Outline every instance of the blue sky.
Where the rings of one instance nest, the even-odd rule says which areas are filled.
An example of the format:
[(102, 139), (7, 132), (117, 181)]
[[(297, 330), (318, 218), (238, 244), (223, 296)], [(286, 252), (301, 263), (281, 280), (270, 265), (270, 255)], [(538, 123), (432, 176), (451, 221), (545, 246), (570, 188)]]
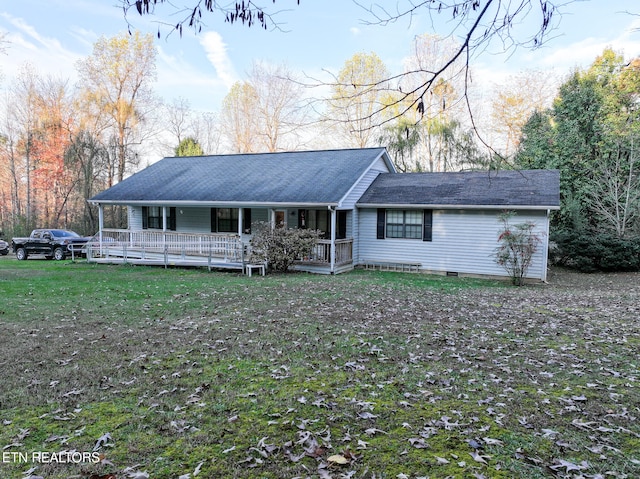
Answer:
[[(265, 0), (277, 13), (281, 31), (271, 31), (226, 24), (211, 19), (199, 35), (185, 29), (182, 38), (175, 34), (155, 40), (158, 48), (158, 79), (155, 90), (167, 101), (180, 97), (188, 100), (195, 110), (217, 111), (232, 82), (244, 79), (254, 60), (286, 65), (292, 71), (319, 78), (325, 70), (337, 72), (346, 60), (358, 52), (376, 52), (393, 74), (401, 71), (403, 59), (410, 54), (413, 36), (425, 33), (449, 34), (452, 25), (448, 17), (436, 18), (437, 25), (424, 15), (382, 27), (366, 24), (372, 17), (352, 0), (299, 0), (277, 0), (274, 7), (270, 0)], [(7, 53), (0, 57), (0, 68), (3, 74), (0, 88), (4, 90), (27, 61), (41, 74), (65, 78), (75, 81), (75, 61), (91, 54), (93, 43), (101, 36), (109, 37), (127, 30), (127, 25), (117, 0), (4, 0), (0, 5), (0, 31), (8, 33)], [(577, 2), (567, 6), (556, 34), (544, 47), (534, 51), (521, 49), (505, 54), (501, 45), (495, 43), (474, 61), (475, 77), (489, 85), (523, 69), (552, 70), (563, 75), (575, 67), (587, 67), (607, 45), (623, 52), (627, 58), (640, 55), (640, 18), (640, 4), (635, 0), (591, 0)], [(140, 19), (134, 12), (130, 18), (134, 27), (145, 33), (157, 33), (157, 25), (148, 19)], [(396, 1), (378, 1), (395, 9)], [(371, 5), (371, 0), (359, 0), (360, 5)]]

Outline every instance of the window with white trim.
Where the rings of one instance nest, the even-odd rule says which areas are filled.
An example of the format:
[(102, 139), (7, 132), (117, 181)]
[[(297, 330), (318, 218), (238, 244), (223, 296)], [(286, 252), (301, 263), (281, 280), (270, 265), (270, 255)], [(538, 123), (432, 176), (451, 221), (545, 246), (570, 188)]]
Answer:
[(418, 210), (387, 210), (386, 229), (386, 238), (397, 238), (420, 239), (422, 238), (422, 211)]

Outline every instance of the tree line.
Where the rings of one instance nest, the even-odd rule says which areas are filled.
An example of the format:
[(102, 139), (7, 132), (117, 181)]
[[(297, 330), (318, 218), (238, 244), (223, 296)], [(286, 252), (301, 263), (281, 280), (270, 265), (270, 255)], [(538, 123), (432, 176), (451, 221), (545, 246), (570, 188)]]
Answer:
[(621, 54), (607, 48), (587, 70), (572, 72), (560, 87), (552, 106), (547, 109), (534, 112), (523, 127), (519, 147), (514, 157), (514, 166), (521, 168), (555, 168), (561, 171), (561, 210), (554, 216), (552, 237), (559, 247), (555, 254), (559, 262), (588, 271), (601, 270), (640, 270), (640, 152), (640, 58), (625, 60)]
[[(329, 83), (322, 84), (329, 93), (325, 99), (308, 94), (315, 80), (299, 77), (285, 65), (270, 65), (256, 61), (245, 80), (232, 85), (218, 112), (196, 112), (184, 98), (164, 102), (153, 92), (156, 79), (156, 50), (153, 37), (136, 32), (98, 39), (91, 55), (77, 62), (78, 85), (71, 85), (68, 79), (42, 76), (28, 63), (7, 86), (3, 113), (0, 117), (0, 229), (7, 234), (23, 234), (35, 227), (67, 227), (89, 235), (97, 230), (97, 215), (86, 199), (116, 183), (161, 156), (292, 150), (296, 149), (389, 146), (400, 171), (441, 171), (487, 165), (487, 157), (473, 139), (469, 123), (464, 126), (461, 107), (456, 102), (461, 87), (459, 70), (454, 63), (442, 76), (432, 95), (400, 117), (397, 112), (406, 108), (407, 94), (413, 84), (392, 85), (385, 79), (390, 72), (375, 53), (355, 53)], [(434, 35), (417, 36), (406, 70), (443, 59), (456, 45)], [(107, 219), (111, 227), (126, 227), (125, 213), (114, 208)], [(381, 107), (389, 108), (385, 122), (374, 119)]]
[[(259, 152), (303, 149), (387, 146), (399, 172), (511, 168), (559, 168), (562, 173), (562, 211), (553, 219), (556, 229), (566, 231), (604, 230), (621, 239), (639, 235), (638, 212), (639, 185), (636, 171), (638, 70), (639, 60), (625, 61), (621, 53), (606, 50), (588, 70), (572, 72), (560, 86), (542, 72), (521, 72), (488, 92), (468, 82), (467, 64), (451, 61), (427, 93), (420, 89), (428, 79), (428, 65), (443, 64), (460, 48), (453, 40), (428, 35), (416, 36), (403, 70), (413, 74), (393, 76), (375, 52), (356, 52), (328, 82), (301, 77), (284, 65), (271, 65), (256, 61), (246, 79), (233, 84), (217, 112), (197, 112), (180, 97), (165, 103), (154, 94), (156, 50), (153, 37), (135, 32), (97, 40), (91, 55), (77, 62), (78, 85), (70, 85), (68, 80), (41, 76), (28, 64), (8, 86), (0, 128), (0, 228), (7, 234), (23, 234), (35, 227), (67, 227), (89, 235), (97, 230), (97, 213), (86, 200), (161, 156)], [(111, 227), (127, 227), (124, 212), (114, 209), (108, 212), (107, 221)], [(475, 102), (475, 118), (469, 116), (468, 100)], [(318, 97), (316, 86), (328, 93)]]

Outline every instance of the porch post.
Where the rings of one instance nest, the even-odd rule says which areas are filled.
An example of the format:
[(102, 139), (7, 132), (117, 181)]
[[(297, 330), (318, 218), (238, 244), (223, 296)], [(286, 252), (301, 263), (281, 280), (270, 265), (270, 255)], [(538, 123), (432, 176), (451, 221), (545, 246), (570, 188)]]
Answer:
[(337, 213), (335, 207), (329, 207), (331, 214), (331, 233), (330, 256), (330, 272), (333, 274), (335, 271), (336, 247), (336, 219)]
[[(167, 210), (166, 206), (163, 206), (162, 211), (162, 228), (163, 236), (162, 234), (163, 242), (163, 250), (167, 251), (166, 250), (166, 241), (167, 221)], [(166, 268), (166, 263), (165, 266)]]
[(99, 243), (100, 255), (101, 257), (103, 253), (102, 249), (103, 245), (103, 240), (104, 218), (104, 209), (102, 204), (98, 204), (99, 209), (98, 214), (99, 212)]
[(274, 230), (276, 226), (275, 221), (275, 209), (271, 208), (270, 210), (269, 208), (269, 218), (270, 226), (271, 230)]
[[(237, 232), (239, 237), (237, 245), (240, 249), (239, 254), (241, 261), (243, 264), (243, 274), (244, 272), (244, 248), (242, 239), (243, 227), (243, 208), (239, 207), (238, 210), (238, 227)], [(234, 244), (234, 249), (236, 246)]]

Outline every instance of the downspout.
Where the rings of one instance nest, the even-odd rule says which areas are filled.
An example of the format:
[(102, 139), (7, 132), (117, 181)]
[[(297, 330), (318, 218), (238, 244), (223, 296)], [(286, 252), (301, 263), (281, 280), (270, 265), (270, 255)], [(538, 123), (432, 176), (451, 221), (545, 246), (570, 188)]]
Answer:
[(336, 243), (335, 245), (336, 237), (336, 208), (329, 205), (328, 208), (331, 213), (331, 233), (330, 256), (330, 273), (335, 275)]
[(546, 283), (547, 281), (548, 256), (549, 254), (549, 242), (550, 220), (550, 209), (546, 209), (546, 227), (544, 244), (545, 248), (544, 249), (542, 269), (542, 276), (541, 280)]

